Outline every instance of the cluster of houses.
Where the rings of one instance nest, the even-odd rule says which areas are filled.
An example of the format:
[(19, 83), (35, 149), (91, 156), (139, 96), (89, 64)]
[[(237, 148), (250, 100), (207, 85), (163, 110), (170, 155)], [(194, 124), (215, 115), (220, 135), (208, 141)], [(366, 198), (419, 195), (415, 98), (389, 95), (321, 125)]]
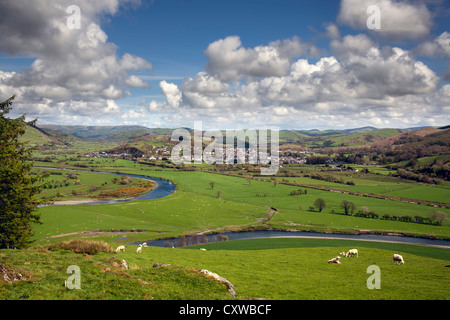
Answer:
[(125, 153), (118, 154), (116, 153), (100, 152), (93, 151), (84, 155), (87, 158), (125, 158), (130, 156), (129, 154)]
[[(228, 158), (227, 155), (227, 149), (225, 148), (222, 153), (222, 163), (238, 163), (238, 159), (245, 159), (244, 163), (251, 163), (256, 162), (250, 160), (259, 160), (258, 154), (257, 150), (248, 148), (236, 148), (235, 146), (232, 153), (228, 151)], [(139, 158), (152, 161), (166, 160), (170, 160), (172, 148), (171, 146), (158, 145), (150, 146), (148, 151), (139, 156)], [(288, 149), (284, 151), (280, 151), (278, 156), (280, 164), (305, 164), (307, 160), (306, 154), (314, 154), (310, 151), (297, 151), (296, 155), (292, 156), (292, 150)], [(94, 151), (83, 155), (87, 158), (120, 158), (124, 159), (136, 157), (136, 153), (107, 151), (102, 151), (100, 152)], [(204, 150), (192, 148), (192, 155), (182, 155), (181, 160), (185, 162), (198, 162), (205, 161), (205, 157)], [(215, 159), (215, 163), (219, 163), (213, 149), (210, 156), (211, 158)], [(266, 160), (270, 161), (271, 159), (269, 154)]]

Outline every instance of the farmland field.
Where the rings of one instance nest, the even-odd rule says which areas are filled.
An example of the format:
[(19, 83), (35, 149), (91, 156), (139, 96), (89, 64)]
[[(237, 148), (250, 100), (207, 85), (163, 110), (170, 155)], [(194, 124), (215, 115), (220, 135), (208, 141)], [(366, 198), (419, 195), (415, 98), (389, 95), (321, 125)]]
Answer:
[[(353, 202), (357, 209), (364, 206), (380, 215), (390, 214), (426, 217), (433, 207), (410, 203), (333, 192), (311, 188), (299, 188), (307, 191), (307, 194), (289, 195), (298, 187), (273, 181), (265, 181), (198, 171), (152, 170), (147, 166), (118, 162), (119, 167), (105, 167), (100, 170), (119, 171), (123, 174), (138, 174), (167, 179), (176, 183), (177, 189), (176, 193), (164, 199), (139, 201), (118, 205), (72, 206), (66, 210), (72, 212), (69, 216), (79, 223), (73, 224), (56, 222), (52, 232), (48, 230), (54, 218), (49, 218), (48, 222), (36, 227), (35, 239), (41, 239), (44, 234), (51, 236), (70, 232), (90, 230), (120, 230), (125, 229), (158, 230), (157, 234), (150, 232), (150, 238), (171, 236), (175, 233), (184, 234), (220, 229), (225, 227), (246, 228), (250, 227), (326, 231), (342, 231), (352, 233), (362, 230), (399, 233), (422, 236), (432, 235), (442, 238), (450, 238), (450, 222), (446, 221), (442, 226), (434, 225), (358, 217), (344, 214), (341, 204), (343, 199)], [(436, 195), (436, 200), (446, 199), (447, 187), (408, 184), (413, 188), (422, 189), (422, 196), (435, 190), (442, 190), (440, 196)], [(313, 211), (309, 209), (317, 198), (326, 199), (326, 208), (321, 212)], [(56, 216), (59, 211), (58, 207), (40, 208), (43, 219)], [(387, 186), (368, 179), (374, 190), (384, 191)], [(404, 183), (389, 178), (390, 188), (402, 188)], [(324, 181), (306, 178), (291, 178), (307, 180), (309, 184), (323, 185)], [(339, 184), (333, 183), (334, 188), (357, 187)], [(276, 208), (276, 213), (269, 220), (270, 208)], [(448, 214), (450, 210), (446, 208), (438, 208)], [(148, 236), (133, 234), (134, 237)]]
[[(94, 309), (103, 318), (121, 318), (118, 313), (145, 312), (151, 317), (228, 319), (237, 316), (270, 319), (349, 316), (375, 315), (406, 318), (426, 309), (429, 314), (448, 314), (447, 305), (434, 303), (391, 304), (395, 300), (450, 300), (450, 0), (308, 1), (302, 0), (218, 1), (147, 0), (51, 1), (0, 0), (0, 300), (112, 300), (95, 308), (80, 308), (80, 303), (62, 308), (91, 316)], [(1, 306), (6, 319), (9, 311), (39, 311), (18, 301)], [(340, 300), (382, 300), (390, 304), (361, 305)], [(128, 307), (117, 300), (146, 300)], [(330, 308), (314, 302), (336, 300)], [(346, 257), (357, 248), (360, 256)]]
[[(35, 224), (32, 247), (12, 256), (11, 250), (0, 250), (0, 263), (27, 274), (30, 280), (9, 286), (5, 284), (0, 285), (0, 294), (9, 300), (26, 296), (30, 299), (215, 299), (326, 300), (448, 300), (450, 249), (420, 245), (366, 241), (295, 238), (264, 239), (225, 241), (181, 248), (146, 247), (141, 254), (136, 254), (136, 242), (215, 232), (266, 230), (291, 230), (354, 234), (363, 233), (392, 234), (427, 238), (450, 239), (450, 222), (444, 219), (441, 224), (422, 223), (401, 221), (400, 217), (428, 218), (431, 211), (438, 210), (448, 216), (450, 183), (428, 184), (399, 178), (388, 168), (357, 165), (358, 171), (340, 171), (321, 165), (283, 165), (277, 175), (269, 177), (260, 176), (257, 171), (247, 166), (220, 168), (206, 164), (176, 167), (168, 162), (142, 163), (125, 159), (87, 158), (61, 154), (50, 161), (35, 161), (40, 171), (46, 170), (51, 174), (47, 179), (50, 186), (43, 189), (39, 195), (57, 201), (99, 199), (101, 193), (112, 194), (126, 188), (138, 188), (143, 181), (134, 178), (127, 181), (127, 175), (141, 175), (173, 181), (176, 192), (162, 198), (146, 200), (130, 200), (120, 203), (43, 206), (38, 209), (43, 224)], [(126, 251), (119, 253), (100, 253), (86, 257), (64, 250), (48, 250), (52, 246), (75, 239), (86, 241), (102, 241), (114, 248), (124, 244)], [(78, 265), (89, 274), (78, 294), (60, 286), (68, 275), (61, 271), (69, 264)], [(198, 274), (199, 269), (207, 269), (229, 280), (236, 290), (236, 297), (231, 296), (223, 285)], [(381, 288), (373, 291), (367, 287), (368, 266), (378, 266), (381, 271)], [(341, 258), (341, 265), (326, 262), (351, 248), (359, 248), (359, 258)], [(393, 265), (393, 253), (403, 254), (406, 265)], [(343, 199), (355, 205), (354, 212), (346, 214), (342, 206)], [(356, 216), (362, 210), (373, 212), (377, 216), (369, 217)], [(326, 205), (320, 211), (315, 204), (317, 198), (323, 199)], [(35, 261), (41, 261), (55, 268), (38, 268)], [(399, 201), (374, 196), (390, 196), (412, 201)], [(126, 270), (118, 266), (123, 258), (130, 268)], [(120, 286), (106, 286), (105, 279)], [(168, 266), (151, 268), (157, 262)], [(395, 216), (397, 219), (382, 219), (383, 216)], [(180, 289), (189, 283), (189, 290)], [(430, 202), (427, 206), (422, 200)]]

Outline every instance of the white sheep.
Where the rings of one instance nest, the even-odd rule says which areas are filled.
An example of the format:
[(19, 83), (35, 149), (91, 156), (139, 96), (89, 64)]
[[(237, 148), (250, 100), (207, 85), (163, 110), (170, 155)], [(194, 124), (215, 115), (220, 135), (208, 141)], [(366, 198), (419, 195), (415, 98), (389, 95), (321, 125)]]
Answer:
[(136, 249), (136, 253), (141, 253), (142, 249), (142, 245), (140, 244), (138, 248)]
[(200, 248), (201, 251), (208, 251), (204, 248)]
[(346, 254), (345, 256), (347, 257), (349, 256), (356, 255), (358, 258), (358, 250), (356, 249), (350, 249)]
[(142, 247), (148, 247), (145, 241), (142, 245)]
[(121, 251), (124, 252), (125, 251), (125, 247), (122, 245), (120, 246), (118, 246), (115, 251), (117, 253)]
[(328, 260), (328, 263), (335, 263), (340, 264), (342, 263), (338, 260), (342, 257), (338, 256), (332, 259)]
[(393, 256), (394, 264), (404, 264), (404, 260), (402, 256), (398, 254), (394, 254)]

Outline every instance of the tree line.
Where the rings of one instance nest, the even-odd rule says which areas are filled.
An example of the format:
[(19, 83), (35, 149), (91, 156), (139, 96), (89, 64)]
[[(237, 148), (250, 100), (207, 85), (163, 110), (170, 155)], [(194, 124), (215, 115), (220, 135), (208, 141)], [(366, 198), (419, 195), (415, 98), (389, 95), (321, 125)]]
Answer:
[[(352, 202), (344, 199), (341, 203), (340, 207), (344, 210), (343, 214), (358, 217), (362, 217), (366, 218), (386, 220), (408, 222), (425, 224), (436, 225), (442, 226), (448, 219), (446, 213), (442, 211), (438, 210), (432, 210), (427, 213), (427, 217), (420, 216), (416, 216), (412, 217), (408, 215), (403, 216), (399, 216), (395, 215), (385, 214), (381, 217), (376, 213), (364, 206), (361, 206), (359, 210), (356, 212), (357, 206)], [(315, 211), (322, 212), (325, 207), (326, 209), (326, 204), (325, 200), (321, 198), (318, 198), (314, 201), (313, 206), (309, 206), (309, 211)], [(334, 209), (330, 211), (333, 214), (341, 214), (343, 213), (335, 212)]]

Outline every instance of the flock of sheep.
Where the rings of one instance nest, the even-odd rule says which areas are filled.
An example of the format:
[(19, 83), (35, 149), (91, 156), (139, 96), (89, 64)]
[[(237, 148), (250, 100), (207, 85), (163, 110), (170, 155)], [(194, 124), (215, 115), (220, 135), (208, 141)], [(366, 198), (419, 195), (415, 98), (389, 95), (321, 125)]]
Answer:
[[(347, 253), (343, 252), (340, 253), (340, 255), (342, 255), (346, 257), (353, 256), (359, 257), (358, 256), (358, 250), (356, 249), (350, 249)], [(402, 256), (398, 254), (394, 254), (393, 257), (394, 264), (404, 264), (404, 260)], [(342, 258), (339, 256), (335, 257), (335, 258), (328, 260), (328, 263), (334, 263), (341, 264), (341, 262), (339, 260)]]
[[(138, 248), (136, 249), (136, 253), (141, 253), (142, 251), (142, 247), (147, 247), (147, 244), (144, 242), (143, 244), (139, 244)], [(125, 250), (125, 246), (121, 245), (122, 246), (118, 246), (115, 251), (116, 253), (120, 252), (124, 252)]]
[[(356, 249), (351, 249), (347, 252), (340, 252), (340, 255), (347, 257), (354, 256), (358, 257), (358, 250)], [(394, 264), (404, 264), (404, 260), (402, 256), (398, 254), (394, 254), (393, 257)], [(328, 259), (328, 263), (334, 263), (341, 264), (340, 260), (341, 258), (342, 257), (338, 256), (329, 260)], [(141, 253), (143, 247), (147, 247), (147, 244), (144, 242), (143, 244), (139, 244), (138, 248), (136, 249), (136, 253)], [(122, 245), (117, 247), (115, 251), (116, 253), (125, 251), (125, 247)], [(206, 251), (206, 249), (202, 248), (200, 250)]]

